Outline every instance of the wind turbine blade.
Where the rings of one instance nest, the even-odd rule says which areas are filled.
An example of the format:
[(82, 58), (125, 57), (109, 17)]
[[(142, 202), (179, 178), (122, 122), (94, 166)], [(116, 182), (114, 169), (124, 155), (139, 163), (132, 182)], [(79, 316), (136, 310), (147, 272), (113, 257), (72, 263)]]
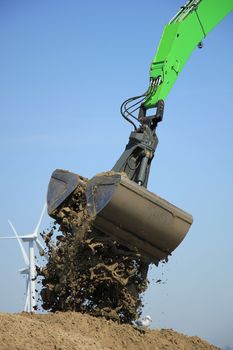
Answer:
[[(24, 236), (18, 236), (19, 239), (25, 240), (30, 239), (35, 237), (32, 235), (26, 235)], [(17, 237), (13, 236), (4, 236), (0, 237), (0, 239), (17, 239)]]
[(41, 255), (43, 255), (48, 261), (48, 256), (46, 252), (45, 253), (45, 248), (41, 243), (38, 238), (35, 240), (35, 242)]
[(46, 203), (45, 203), (42, 210), (39, 220), (36, 227), (34, 231), (34, 235), (38, 236), (36, 235), (38, 235), (38, 231), (43, 217), (47, 206)]
[(8, 220), (8, 222), (13, 231), (15, 235), (17, 240), (20, 247), (20, 249), (22, 253), (24, 260), (25, 263), (28, 267), (29, 265), (29, 260), (25, 250), (20, 239), (16, 230), (10, 220)]
[[(2, 236), (4, 237), (0, 237), (0, 239), (16, 239), (15, 235), (14, 237), (8, 236)], [(20, 236), (19, 238), (21, 238)]]
[(35, 241), (37, 245), (38, 249), (44, 251), (45, 248), (39, 240), (38, 237)]
[(20, 274), (24, 274), (28, 275), (29, 271), (29, 267), (25, 267), (27, 268), (23, 268), (19, 269)]

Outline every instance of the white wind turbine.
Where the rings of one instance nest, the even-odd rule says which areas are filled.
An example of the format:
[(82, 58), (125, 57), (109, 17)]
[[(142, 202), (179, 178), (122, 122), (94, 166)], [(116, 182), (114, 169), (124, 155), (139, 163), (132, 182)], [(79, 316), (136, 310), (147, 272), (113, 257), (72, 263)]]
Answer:
[[(29, 312), (34, 312), (36, 308), (36, 273), (35, 256), (35, 252), (34, 245), (36, 245), (41, 255), (45, 256), (46, 259), (48, 259), (47, 255), (42, 244), (41, 243), (38, 238), (38, 233), (41, 222), (46, 208), (46, 204), (45, 204), (41, 213), (39, 220), (35, 229), (32, 234), (27, 235), (19, 236), (15, 228), (9, 219), (8, 222), (14, 232), (15, 236), (11, 237), (0, 237), (0, 239), (17, 239), (21, 251), (24, 259), (25, 264), (25, 268), (19, 269), (20, 273), (26, 275), (26, 299), (25, 304), (24, 311)], [(22, 242), (28, 242), (29, 246), (29, 254), (28, 256), (23, 246)]]

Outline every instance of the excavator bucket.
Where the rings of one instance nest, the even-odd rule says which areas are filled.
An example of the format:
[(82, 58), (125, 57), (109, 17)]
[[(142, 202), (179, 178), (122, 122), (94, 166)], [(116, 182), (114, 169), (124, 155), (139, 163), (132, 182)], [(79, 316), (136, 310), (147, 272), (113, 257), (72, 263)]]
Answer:
[[(86, 189), (86, 196), (89, 214), (94, 217), (93, 226), (129, 248), (136, 247), (145, 260), (158, 264), (159, 261), (166, 259), (181, 242), (187, 233), (192, 223), (192, 216), (149, 191), (143, 187), (128, 179), (124, 173), (118, 173), (110, 171), (96, 176), (89, 180)], [(52, 215), (53, 211), (72, 193), (81, 181), (80, 176), (63, 170), (56, 170), (52, 175), (49, 185), (47, 199), (49, 215)]]

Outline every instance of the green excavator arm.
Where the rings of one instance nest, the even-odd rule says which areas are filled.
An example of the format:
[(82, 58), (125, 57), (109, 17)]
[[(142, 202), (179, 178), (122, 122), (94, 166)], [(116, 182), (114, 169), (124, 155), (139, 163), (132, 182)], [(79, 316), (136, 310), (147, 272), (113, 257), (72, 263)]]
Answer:
[[(191, 215), (158, 196), (147, 190), (147, 186), (151, 163), (153, 159), (158, 142), (156, 132), (157, 124), (163, 119), (164, 101), (190, 55), (193, 50), (203, 39), (233, 8), (233, 0), (189, 0), (165, 28), (157, 53), (151, 65), (150, 86), (145, 94), (130, 98), (123, 102), (121, 109), (122, 116), (135, 127), (130, 135), (129, 140), (124, 151), (110, 172), (101, 173), (86, 182), (83, 177), (65, 170), (58, 169), (53, 172), (50, 180), (47, 197), (48, 213), (60, 223), (66, 213), (71, 213), (75, 219), (70, 223), (71, 217), (65, 218), (68, 228), (72, 232), (79, 229), (79, 207), (76, 201), (82, 193), (81, 189), (85, 189), (86, 209), (94, 227), (99, 233), (103, 233), (131, 250), (140, 252), (142, 259), (148, 262), (158, 263), (169, 256), (183, 240), (189, 229), (193, 220)], [(151, 116), (146, 115), (147, 110), (156, 106), (156, 114)], [(134, 112), (139, 110), (139, 116), (135, 117)], [(74, 222), (78, 222), (75, 229)]]
[(167, 96), (192, 52), (197, 46), (201, 47), (202, 41), (206, 36), (233, 8), (233, 0), (189, 0), (165, 27), (158, 48), (157, 52), (152, 62), (150, 70), (151, 85), (147, 92), (146, 100), (143, 104), (143, 108), (147, 110), (156, 106), (159, 100), (165, 100)]

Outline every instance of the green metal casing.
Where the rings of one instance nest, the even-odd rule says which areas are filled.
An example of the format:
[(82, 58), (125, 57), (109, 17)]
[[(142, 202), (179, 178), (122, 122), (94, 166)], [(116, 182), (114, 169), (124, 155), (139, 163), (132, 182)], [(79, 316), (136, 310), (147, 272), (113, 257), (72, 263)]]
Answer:
[(159, 100), (165, 100), (169, 92), (189, 57), (194, 49), (217, 24), (233, 9), (233, 0), (191, 0), (186, 4), (170, 22), (170, 23), (165, 26), (164, 31), (159, 44), (157, 52), (151, 64), (150, 75), (151, 79), (155, 79), (160, 76), (162, 80), (161, 83), (153, 95), (148, 93), (147, 98), (143, 105), (147, 109), (155, 107)]

